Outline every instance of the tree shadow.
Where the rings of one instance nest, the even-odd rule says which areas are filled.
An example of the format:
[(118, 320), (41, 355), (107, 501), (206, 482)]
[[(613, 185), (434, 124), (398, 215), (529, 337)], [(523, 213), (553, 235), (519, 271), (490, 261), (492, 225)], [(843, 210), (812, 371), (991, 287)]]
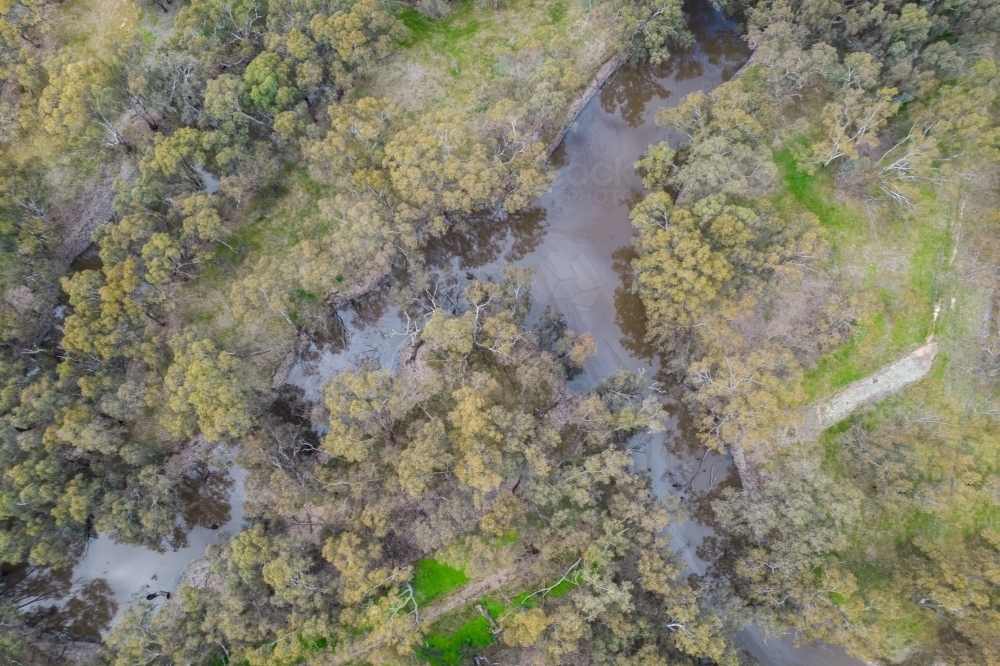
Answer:
[(668, 98), (672, 93), (657, 80), (670, 75), (673, 65), (668, 65), (661, 67), (655, 67), (647, 65), (637, 65), (624, 68), (603, 88), (600, 94), (601, 107), (607, 114), (617, 114), (633, 128), (638, 127), (644, 122), (647, 105), (652, 101), (654, 97), (662, 101)]
[(638, 257), (638, 253), (630, 244), (619, 248), (612, 253), (612, 267), (619, 277), (619, 284), (614, 291), (615, 313), (615, 322), (622, 334), (620, 341), (623, 347), (638, 358), (651, 359), (655, 353), (655, 347), (647, 341), (648, 320), (645, 307), (639, 294), (633, 292), (632, 288), (634, 277), (631, 262)]
[(502, 257), (504, 261), (517, 261), (536, 249), (544, 237), (547, 226), (545, 209), (537, 206), (513, 213), (498, 215), (483, 215), (459, 222), (448, 231), (427, 244), (424, 255), (428, 266), (433, 269), (443, 269), (466, 270), (484, 267), (499, 261)]
[(21, 564), (0, 569), (0, 599), (22, 613), (23, 620), (27, 626), (43, 631), (57, 632), (75, 638), (101, 639), (101, 632), (109, 628), (118, 607), (111, 585), (105, 579), (93, 579), (82, 585), (72, 579), (72, 567), (55, 569)]
[(181, 518), (187, 531), (197, 527), (217, 529), (231, 520), (231, 506), (230, 499), (235, 482), (227, 470), (204, 469), (191, 476), (185, 477), (180, 490), (182, 505)]
[(727, 18), (713, 8), (710, 3), (689, 1), (684, 4), (684, 9), (691, 32), (699, 36), (700, 57), (721, 70), (723, 80), (728, 81), (743, 65), (749, 57), (751, 51), (742, 36), (743, 32), (738, 19)]

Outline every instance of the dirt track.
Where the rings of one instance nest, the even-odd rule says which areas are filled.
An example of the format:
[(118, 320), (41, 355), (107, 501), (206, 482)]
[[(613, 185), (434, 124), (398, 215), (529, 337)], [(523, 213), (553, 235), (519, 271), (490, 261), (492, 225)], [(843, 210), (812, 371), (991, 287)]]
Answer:
[[(937, 354), (937, 344), (931, 341), (918, 348), (900, 360), (868, 376), (849, 385), (830, 397), (803, 408), (801, 425), (796, 428), (794, 435), (782, 442), (781, 446), (814, 441), (827, 428), (841, 421), (860, 407), (877, 403), (892, 394), (921, 379), (928, 373)], [(745, 450), (738, 446), (732, 446), (731, 451), (744, 490), (753, 490), (759, 488), (763, 482), (761, 470), (764, 462), (759, 452)]]
[(818, 437), (822, 431), (844, 419), (861, 406), (878, 402), (908, 385), (921, 379), (929, 372), (937, 352), (937, 344), (932, 341), (918, 348), (902, 359), (868, 376), (849, 385), (831, 397), (806, 408), (805, 420), (796, 437), (798, 441), (810, 441)]

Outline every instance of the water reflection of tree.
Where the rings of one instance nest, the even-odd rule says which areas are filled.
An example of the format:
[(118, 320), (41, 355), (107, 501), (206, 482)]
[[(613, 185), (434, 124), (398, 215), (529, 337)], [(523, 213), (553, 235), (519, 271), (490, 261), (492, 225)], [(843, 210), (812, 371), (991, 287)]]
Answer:
[(651, 359), (656, 351), (646, 339), (648, 321), (645, 308), (639, 295), (632, 291), (633, 274), (631, 263), (638, 256), (633, 246), (627, 245), (612, 252), (612, 267), (619, 277), (619, 284), (614, 291), (615, 313), (615, 322), (622, 334), (620, 341), (623, 347), (638, 358)]
[(519, 212), (497, 216), (490, 215), (474, 218), (457, 225), (439, 238), (429, 242), (425, 254), (427, 264), (432, 268), (441, 269), (453, 266), (457, 258), (457, 269), (465, 270), (483, 267), (497, 261), (503, 256), (504, 261), (518, 261), (535, 249), (544, 237), (546, 225), (546, 210), (540, 207), (533, 207)]
[(665, 411), (669, 414), (673, 422), (672, 437), (667, 443), (668, 447), (675, 455), (691, 457), (700, 456), (705, 449), (698, 435), (695, 417), (686, 398), (692, 393), (684, 384), (679, 383), (676, 376), (663, 371), (662, 366), (653, 378), (666, 392), (662, 399)]
[(83, 584), (72, 580), (72, 568), (53, 569), (23, 564), (0, 569), (0, 604), (18, 615), (14, 621), (37, 632), (54, 632), (76, 638), (100, 638), (100, 632), (109, 628), (117, 609), (112, 589), (105, 579), (94, 579)]
[(708, 563), (707, 577), (714, 580), (724, 580), (732, 576), (736, 562), (736, 556), (740, 551), (741, 545), (738, 539), (727, 532), (716, 531), (717, 522), (712, 504), (722, 499), (727, 489), (739, 489), (740, 483), (738, 475), (730, 467), (728, 476), (714, 486), (709, 492), (701, 493), (685, 504), (692, 519), (713, 529), (713, 534), (705, 537), (697, 548), (696, 552), (699, 558)]
[(749, 57), (750, 51), (746, 43), (742, 38), (742, 32), (737, 21), (725, 18), (722, 14), (714, 10), (710, 3), (696, 2), (687, 2), (684, 7), (688, 20), (688, 27), (693, 33), (707, 36), (699, 41), (700, 48), (708, 62), (722, 70), (722, 79), (729, 80)]
[(643, 123), (647, 106), (654, 96), (661, 100), (667, 99), (671, 93), (657, 80), (670, 74), (670, 66), (658, 68), (645, 65), (637, 65), (621, 70), (600, 92), (600, 102), (603, 110), (609, 114), (619, 114), (632, 127), (638, 127)]
[(234, 486), (234, 480), (227, 470), (203, 469), (184, 479), (181, 491), (183, 506), (181, 517), (188, 532), (197, 526), (215, 529), (229, 522), (231, 515), (230, 497)]
[(675, 71), (674, 75), (675, 81), (682, 81), (695, 79), (703, 76), (705, 71), (703, 54), (697, 51), (692, 50), (678, 54), (675, 58)]
[(114, 599), (114, 591), (105, 579), (93, 579), (75, 590), (71, 596), (60, 606), (51, 606), (46, 614), (39, 618), (39, 624), (48, 629), (80, 638), (100, 638), (101, 632), (109, 628), (117, 610), (117, 603)]

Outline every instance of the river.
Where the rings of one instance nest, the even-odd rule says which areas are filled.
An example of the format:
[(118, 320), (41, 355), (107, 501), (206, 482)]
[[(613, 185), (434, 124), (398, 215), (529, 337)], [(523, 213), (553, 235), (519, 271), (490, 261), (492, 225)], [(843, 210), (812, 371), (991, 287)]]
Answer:
[[(710, 503), (722, 488), (739, 486), (732, 460), (699, 446), (689, 414), (680, 398), (682, 390), (661, 374), (656, 351), (644, 342), (646, 323), (642, 302), (629, 289), (633, 228), (628, 218), (629, 207), (642, 197), (642, 183), (632, 166), (650, 144), (666, 139), (676, 144), (678, 137), (655, 126), (655, 112), (698, 90), (709, 91), (733, 76), (750, 56), (737, 26), (701, 3), (688, 8), (695, 45), (662, 67), (633, 66), (619, 71), (584, 109), (551, 158), (558, 171), (553, 187), (529, 209), (501, 220), (480, 221), (431, 243), (426, 254), (430, 268), (443, 275), (489, 277), (508, 261), (534, 269), (531, 321), (549, 306), (566, 315), (571, 329), (592, 334), (599, 352), (585, 364), (585, 372), (572, 381), (570, 387), (584, 392), (622, 368), (643, 373), (662, 390), (667, 430), (636, 442), (635, 467), (649, 471), (656, 497), (678, 496), (689, 518), (667, 529), (674, 548), (683, 554), (689, 575), (707, 576), (726, 545), (713, 529)], [(396, 308), (389, 304), (387, 292), (374, 294), (342, 313), (343, 328), (336, 341), (312, 345), (288, 377), (311, 400), (321, 399), (321, 386), (341, 369), (371, 357), (391, 366), (407, 339)], [(861, 666), (840, 647), (812, 644), (795, 647), (793, 637), (765, 638), (752, 627), (736, 637), (739, 644), (768, 666)]]
[[(713, 528), (710, 502), (724, 488), (740, 484), (730, 460), (698, 445), (690, 416), (681, 400), (682, 390), (662, 375), (655, 351), (644, 342), (645, 318), (642, 303), (629, 289), (633, 229), (628, 219), (628, 208), (642, 197), (642, 185), (632, 166), (651, 143), (679, 138), (655, 126), (655, 112), (698, 90), (709, 91), (733, 76), (750, 56), (737, 25), (700, 3), (687, 8), (696, 44), (661, 67), (629, 67), (618, 72), (580, 114), (551, 159), (558, 170), (553, 187), (528, 210), (499, 220), (480, 220), (461, 232), (451, 232), (427, 247), (427, 261), (436, 272), (487, 277), (508, 261), (535, 269), (532, 318), (549, 306), (565, 314), (573, 331), (591, 333), (599, 349), (570, 387), (584, 392), (620, 368), (644, 373), (661, 391), (667, 430), (636, 442), (635, 466), (649, 471), (656, 497), (679, 497), (688, 519), (669, 528), (670, 541), (684, 557), (689, 575), (708, 576), (726, 546)], [(103, 536), (92, 544), (69, 578), (80, 601), (96, 585), (111, 606), (93, 614), (102, 621), (87, 624), (88, 635), (104, 630), (127, 601), (160, 590), (171, 591), (185, 565), (199, 556), (219, 532), (238, 530), (242, 517), (242, 474), (234, 466), (233, 477), (219, 481), (233, 508), (206, 526), (204, 521), (191, 524), (185, 547), (162, 553), (116, 544)], [(388, 286), (362, 298), (340, 313), (340, 324), (330, 336), (312, 341), (288, 375), (288, 383), (301, 388), (309, 401), (320, 401), (322, 385), (344, 368), (373, 357), (390, 366), (408, 338)], [(860, 666), (840, 648), (811, 644), (795, 648), (791, 636), (767, 640), (752, 628), (739, 634), (737, 641), (764, 664), (775, 666)], [(78, 607), (81, 601), (61, 604)]]

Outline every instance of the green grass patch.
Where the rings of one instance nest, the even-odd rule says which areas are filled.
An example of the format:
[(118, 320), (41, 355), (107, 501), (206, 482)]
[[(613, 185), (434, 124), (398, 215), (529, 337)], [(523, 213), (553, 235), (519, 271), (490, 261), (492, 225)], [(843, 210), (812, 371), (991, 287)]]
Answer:
[(465, 572), (432, 559), (425, 559), (418, 562), (413, 579), (412, 584), (418, 603), (423, 604), (433, 600), (468, 582), (468, 578)]
[[(532, 595), (532, 591), (526, 591), (512, 597), (510, 606), (491, 597), (482, 597), (477, 603), (438, 621), (435, 625), (436, 632), (427, 638), (423, 647), (417, 650), (418, 658), (435, 666), (456, 666), (463, 663), (469, 650), (486, 647), (494, 641), (489, 621), (474, 608), (477, 604), (486, 610), (496, 623), (506, 614), (517, 608), (529, 609), (535, 606), (546, 597), (557, 598), (566, 595), (579, 584), (582, 574), (577, 573), (569, 579), (561, 581), (545, 595)], [(434, 562), (434, 560), (423, 560), (422, 562)]]
[(474, 18), (474, 6), (472, 0), (461, 0), (448, 15), (440, 19), (434, 19), (408, 6), (402, 6), (396, 14), (400, 21), (409, 29), (410, 33), (403, 45), (409, 48), (428, 41), (436, 51), (444, 52), (453, 49), (460, 40), (475, 35), (481, 27), (480, 22)]
[(842, 460), (842, 447), (840, 443), (840, 436), (859, 420), (859, 415), (854, 415), (827, 429), (820, 435), (819, 442), (823, 452), (823, 469), (833, 473), (837, 478), (844, 479), (848, 476)]
[(455, 632), (445, 635), (436, 634), (428, 636), (423, 647), (416, 651), (419, 658), (435, 666), (456, 666), (464, 662), (469, 649), (481, 648), (491, 645), (495, 639), (490, 630), (490, 624), (485, 617), (480, 616), (461, 625)]
[(477, 603), (465, 608), (458, 613), (449, 615), (435, 623), (436, 632), (426, 638), (425, 645), (417, 650), (418, 658), (435, 666), (456, 666), (463, 663), (470, 649), (486, 648), (496, 640), (491, 631), (490, 622), (475, 609), (475, 605), (481, 606), (496, 623), (510, 609), (507, 605), (491, 597), (483, 597)]
[(548, 12), (550, 19), (553, 24), (559, 24), (565, 19), (568, 9), (566, 3), (561, 0), (548, 7)]
[(773, 198), (776, 209), (786, 218), (805, 211), (815, 215), (826, 232), (833, 251), (834, 262), (849, 274), (860, 276), (854, 287), (878, 294), (875, 309), (857, 325), (850, 339), (820, 359), (804, 376), (804, 395), (807, 403), (826, 396), (896, 360), (925, 339), (930, 329), (933, 306), (940, 293), (952, 240), (948, 224), (942, 224), (940, 206), (931, 192), (922, 193), (920, 213), (907, 214), (887, 206), (878, 209), (872, 222), (849, 205), (837, 202), (832, 169), (809, 169), (796, 158), (809, 139), (799, 138), (773, 153), (781, 178), (781, 189)]
[(811, 173), (800, 165), (791, 148), (784, 148), (772, 154), (787, 192), (803, 207), (817, 217), (824, 228), (831, 232), (848, 232), (860, 229), (863, 221), (851, 210), (831, 202), (833, 191), (832, 174), (827, 170), (817, 170)]
[(578, 585), (581, 579), (581, 575), (577, 574), (574, 578), (562, 581), (549, 591), (547, 596), (553, 598), (558, 598), (567, 594)]

